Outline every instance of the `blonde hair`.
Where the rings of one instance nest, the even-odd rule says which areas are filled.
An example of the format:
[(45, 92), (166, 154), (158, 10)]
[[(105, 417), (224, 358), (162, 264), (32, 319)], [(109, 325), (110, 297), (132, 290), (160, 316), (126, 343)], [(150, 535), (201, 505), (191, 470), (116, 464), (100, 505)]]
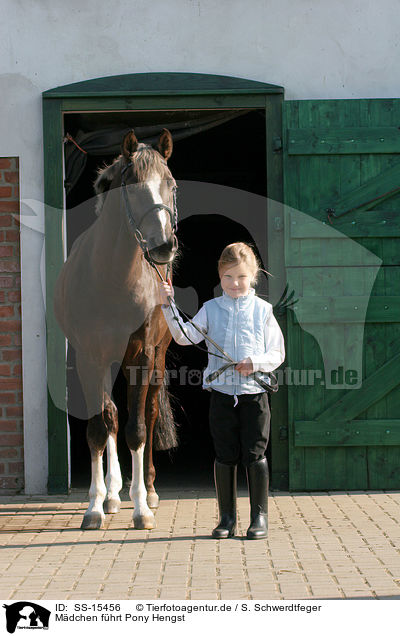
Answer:
[(251, 285), (254, 286), (258, 281), (260, 271), (263, 271), (268, 274), (270, 274), (261, 268), (257, 257), (251, 246), (243, 242), (238, 242), (227, 245), (222, 252), (218, 262), (218, 271), (220, 278), (225, 270), (229, 268), (234, 267), (242, 263), (245, 263), (251, 271), (252, 277)]

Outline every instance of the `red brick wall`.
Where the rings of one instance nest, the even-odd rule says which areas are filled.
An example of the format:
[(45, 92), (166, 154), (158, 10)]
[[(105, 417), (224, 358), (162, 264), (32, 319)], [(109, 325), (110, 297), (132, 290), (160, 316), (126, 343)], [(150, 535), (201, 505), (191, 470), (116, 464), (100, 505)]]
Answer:
[(20, 240), (19, 222), (13, 216), (19, 217), (19, 167), (18, 158), (0, 158), (0, 494), (20, 491), (24, 484), (23, 444), (22, 381), (21, 311)]

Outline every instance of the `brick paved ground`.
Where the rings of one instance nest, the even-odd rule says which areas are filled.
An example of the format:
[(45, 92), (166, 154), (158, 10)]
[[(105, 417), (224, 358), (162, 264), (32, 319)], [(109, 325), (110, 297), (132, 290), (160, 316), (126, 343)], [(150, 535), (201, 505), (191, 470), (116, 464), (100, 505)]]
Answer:
[(157, 530), (139, 531), (130, 529), (131, 505), (125, 491), (121, 513), (107, 517), (105, 530), (81, 532), (80, 525), (87, 495), (84, 491), (73, 491), (69, 496), (49, 497), (12, 496), (0, 498), (1, 508), (0, 599), (222, 599), (400, 598), (400, 492), (271, 493), (270, 502), (269, 540), (247, 541), (244, 537), (248, 523), (248, 501), (244, 492), (240, 492), (238, 537), (220, 542), (208, 537), (217, 513), (213, 490), (162, 490), (160, 506), (156, 513)]

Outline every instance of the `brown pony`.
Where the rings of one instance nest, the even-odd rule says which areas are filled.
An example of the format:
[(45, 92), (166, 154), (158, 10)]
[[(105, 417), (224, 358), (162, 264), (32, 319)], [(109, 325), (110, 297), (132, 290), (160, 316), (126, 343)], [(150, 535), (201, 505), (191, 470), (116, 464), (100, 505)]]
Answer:
[[(92, 475), (89, 493), (90, 503), (82, 522), (82, 529), (102, 528), (105, 514), (119, 511), (122, 482), (117, 452), (118, 412), (111, 398), (111, 364), (120, 363), (127, 382), (128, 419), (125, 434), (132, 457), (132, 481), (130, 497), (134, 504), (133, 527), (143, 529), (154, 528), (154, 515), (149, 508), (158, 506), (158, 496), (154, 488), (155, 471), (152, 456), (154, 425), (159, 424), (164, 449), (176, 444), (173, 419), (164, 382), (165, 356), (171, 337), (161, 310), (156, 265), (164, 278), (177, 250), (176, 228), (175, 182), (166, 163), (172, 152), (172, 136), (164, 128), (156, 149), (138, 142), (132, 130), (123, 139), (122, 153), (111, 165), (99, 171), (95, 184), (98, 217), (91, 227), (78, 237), (56, 283), (54, 308), (57, 320), (76, 353), (76, 364), (87, 407), (87, 440), (90, 448)], [(104, 481), (102, 457), (106, 446), (108, 462), (106, 478)]]

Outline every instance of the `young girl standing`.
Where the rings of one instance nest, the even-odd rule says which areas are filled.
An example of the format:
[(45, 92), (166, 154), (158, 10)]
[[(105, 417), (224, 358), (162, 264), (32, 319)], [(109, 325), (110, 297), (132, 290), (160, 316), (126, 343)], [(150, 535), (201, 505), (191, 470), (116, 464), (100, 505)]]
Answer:
[[(215, 451), (214, 476), (220, 516), (219, 523), (212, 533), (213, 538), (227, 538), (234, 535), (236, 524), (236, 477), (237, 465), (241, 461), (246, 469), (250, 501), (250, 525), (246, 533), (249, 539), (266, 538), (268, 530), (268, 500), (269, 472), (265, 453), (268, 443), (270, 427), (270, 412), (267, 393), (255, 380), (254, 372), (271, 372), (283, 363), (285, 355), (283, 335), (273, 313), (273, 306), (255, 295), (254, 287), (260, 269), (255, 254), (250, 246), (242, 242), (230, 244), (224, 249), (218, 262), (218, 269), (223, 295), (205, 302), (192, 321), (229, 355), (237, 363), (218, 373), (225, 361), (214, 355), (219, 353), (217, 349), (207, 342), (209, 354), (208, 363), (203, 375), (203, 387), (211, 392), (209, 415), (210, 428)], [(168, 297), (174, 295), (170, 279), (159, 284), (163, 313), (174, 339), (178, 344), (187, 345), (200, 342), (205, 337), (189, 323), (184, 323), (168, 303)]]

